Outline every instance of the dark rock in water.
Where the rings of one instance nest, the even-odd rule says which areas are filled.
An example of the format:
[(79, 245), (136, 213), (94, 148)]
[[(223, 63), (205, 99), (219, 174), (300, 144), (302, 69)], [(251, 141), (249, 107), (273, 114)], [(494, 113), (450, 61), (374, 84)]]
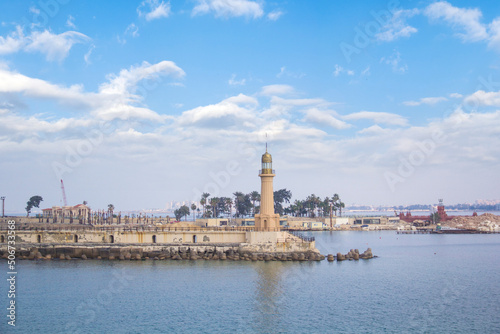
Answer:
[(141, 260), (142, 259), (140, 254), (136, 254), (135, 259), (137, 260)]
[(67, 255), (65, 256), (66, 260), (71, 260), (71, 256), (69, 255)]
[(345, 259), (344, 255), (340, 253), (337, 253), (337, 257), (336, 255), (337, 261), (344, 261)]
[(87, 260), (87, 257), (84, 253), (81, 257), (82, 260)]
[(300, 261), (304, 261), (306, 260), (305, 255), (304, 253), (300, 253), (298, 259)]
[(328, 254), (327, 259), (327, 261), (332, 262), (335, 260), (334, 257), (334, 255), (332, 254)]
[(355, 260), (359, 260), (359, 253), (354, 253), (353, 258)]
[(125, 256), (122, 254), (119, 255), (119, 260), (125, 260)]
[(292, 255), (292, 259), (293, 261), (297, 261), (299, 258), (298, 254), (297, 253), (293, 253)]

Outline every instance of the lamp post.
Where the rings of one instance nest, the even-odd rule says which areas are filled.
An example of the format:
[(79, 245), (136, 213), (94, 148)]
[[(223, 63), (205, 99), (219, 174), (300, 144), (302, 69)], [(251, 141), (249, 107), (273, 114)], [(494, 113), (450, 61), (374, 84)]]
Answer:
[(7, 197), (3, 196), (1, 197), (0, 198), (2, 201), (2, 218), (5, 217), (4, 212), (4, 206), (5, 198)]

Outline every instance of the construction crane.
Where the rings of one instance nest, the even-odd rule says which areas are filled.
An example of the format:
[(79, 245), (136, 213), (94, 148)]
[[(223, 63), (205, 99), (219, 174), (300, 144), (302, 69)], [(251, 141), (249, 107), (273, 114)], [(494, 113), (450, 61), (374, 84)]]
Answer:
[(63, 180), (61, 178), (61, 187), (62, 191), (63, 199), (64, 206), (67, 206), (67, 201), (65, 191)]

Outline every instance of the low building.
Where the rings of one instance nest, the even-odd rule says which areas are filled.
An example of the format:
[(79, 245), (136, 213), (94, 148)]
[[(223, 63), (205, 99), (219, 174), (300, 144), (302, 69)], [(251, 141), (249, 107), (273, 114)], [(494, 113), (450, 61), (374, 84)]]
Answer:
[(84, 204), (79, 204), (75, 206), (54, 206), (51, 208), (42, 209), (42, 221), (49, 223), (72, 223), (77, 222), (81, 224), (86, 224), (89, 222), (91, 213), (90, 207)]
[(219, 227), (230, 226), (232, 225), (229, 218), (202, 218), (200, 219), (196, 219), (195, 224), (196, 225), (202, 227)]

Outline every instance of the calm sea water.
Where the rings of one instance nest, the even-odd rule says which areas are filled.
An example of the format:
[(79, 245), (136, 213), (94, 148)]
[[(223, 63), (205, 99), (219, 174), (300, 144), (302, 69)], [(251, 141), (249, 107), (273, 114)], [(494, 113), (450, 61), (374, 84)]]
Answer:
[[(366, 232), (316, 232), (317, 246), (323, 254), (343, 252), (355, 247), (363, 251), (369, 246), (379, 258), (366, 261), (291, 263), (272, 262), (172, 261), (111, 262), (103, 261), (21, 261), (18, 267), (17, 298), (17, 325), (14, 329), (7, 325), (7, 284), (1, 283), (0, 301), (2, 312), (0, 333), (15, 333), (500, 333), (500, 235), (397, 235), (394, 231)], [(8, 268), (3, 260), (0, 264), (5, 277)]]

